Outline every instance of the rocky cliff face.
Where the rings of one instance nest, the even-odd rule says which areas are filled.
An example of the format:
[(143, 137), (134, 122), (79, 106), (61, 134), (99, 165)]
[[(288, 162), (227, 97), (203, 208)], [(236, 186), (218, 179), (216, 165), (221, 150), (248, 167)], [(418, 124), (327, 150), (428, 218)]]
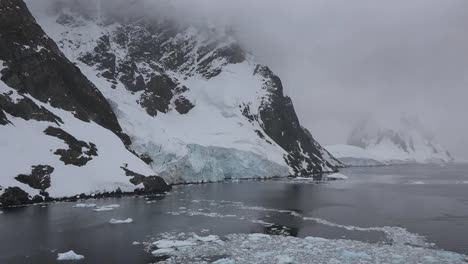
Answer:
[[(37, 23), (22, 1), (7, 0), (0, 3), (1, 16), (0, 21), (2, 34), (0, 40), (0, 58), (3, 63), (3, 67), (1, 80), (8, 86), (21, 93), (26, 93), (44, 103), (48, 103), (53, 107), (72, 112), (75, 117), (86, 122), (93, 121), (119, 135), (126, 144), (130, 144), (128, 137), (124, 135), (115, 115), (106, 100), (95, 86), (85, 78), (78, 68), (71, 63), (61, 52), (53, 40), (48, 37)], [(37, 111), (32, 110), (28, 113), (22, 113), (24, 118), (31, 118), (36, 120), (53, 119), (50, 113), (42, 112), (39, 117), (30, 114)], [(33, 108), (34, 103), (28, 102), (22, 103)]]
[(0, 5), (0, 158), (2, 162), (2, 174), (0, 178), (0, 205), (7, 206), (32, 202), (38, 202), (56, 197), (71, 196), (82, 193), (97, 193), (112, 192), (120, 188), (126, 191), (144, 190), (144, 186), (133, 185), (120, 167), (126, 162), (134, 169), (142, 173), (153, 173), (140, 159), (126, 149), (131, 143), (129, 137), (124, 133), (110, 105), (98, 89), (82, 74), (80, 70), (65, 57), (53, 40), (46, 35), (21, 0), (1, 0)]

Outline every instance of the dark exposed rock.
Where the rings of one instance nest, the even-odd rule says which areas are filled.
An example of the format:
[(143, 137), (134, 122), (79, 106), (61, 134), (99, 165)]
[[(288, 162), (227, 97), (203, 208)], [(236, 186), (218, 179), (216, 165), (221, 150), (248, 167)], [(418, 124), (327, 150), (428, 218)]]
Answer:
[(28, 185), (32, 188), (44, 191), (45, 190), (50, 187), (50, 177), (54, 170), (54, 168), (48, 165), (39, 165), (35, 166), (32, 166), (32, 170), (30, 174), (29, 175), (21, 174), (14, 178), (20, 182)]
[(187, 99), (183, 96), (181, 96), (175, 100), (175, 107), (178, 113), (179, 112), (181, 114), (187, 114), (190, 110), (194, 108), (194, 105)]
[(9, 207), (14, 206), (23, 205), (31, 203), (31, 201), (28, 194), (20, 188), (18, 187), (10, 187), (5, 189), (4, 193), (0, 196), (0, 203), (2, 207)]
[(93, 53), (88, 53), (79, 59), (89, 65), (95, 65), (99, 71), (105, 71), (101, 75), (108, 79), (114, 79), (116, 71), (116, 56), (112, 53), (111, 48), (110, 40), (108, 35), (103, 35), (98, 41)]
[(148, 114), (152, 116), (156, 116), (158, 112), (167, 113), (169, 109), (169, 106), (174, 95), (173, 91), (177, 85), (171, 78), (165, 75), (160, 75), (152, 78), (151, 79), (146, 86), (145, 91), (141, 97), (140, 104), (146, 109)]
[(166, 183), (161, 177), (157, 176), (145, 176), (134, 172), (125, 167), (121, 167), (125, 172), (127, 176), (131, 177), (130, 182), (135, 185), (139, 185), (139, 184), (143, 183), (144, 188), (142, 191), (145, 193), (159, 193), (166, 192), (170, 190), (171, 190), (171, 186)]
[(332, 168), (331, 164), (324, 160), (320, 151), (318, 143), (314, 144), (315, 140), (307, 135), (307, 134), (301, 126), (292, 103), (291, 99), (283, 94), (283, 87), (280, 79), (267, 66), (258, 65), (255, 70), (254, 74), (258, 74), (264, 78), (264, 87), (269, 93), (268, 99), (262, 102), (259, 111), (260, 124), (267, 135), (288, 152), (285, 159), (288, 164), (293, 170), (295, 175), (304, 175), (317, 174), (322, 172), (322, 166), (325, 165)]
[[(51, 122), (58, 124), (63, 122), (60, 118), (52, 113), (42, 106), (40, 107), (34, 102), (30, 99), (26, 97), (21, 96), (21, 98), (17, 100), (13, 101), (10, 97), (11, 93), (9, 94), (0, 94), (0, 109), (2, 109), (6, 112), (13, 116), (28, 120), (46, 121)], [(0, 118), (1, 120), (1, 113)]]
[(10, 123), (7, 118), (3, 110), (0, 107), (0, 125), (6, 125)]
[(48, 37), (37, 23), (22, 0), (1, 0), (0, 5), (0, 60), (4, 61), (7, 67), (3, 70), (1, 79), (9, 86), (21, 93), (27, 93), (39, 101), (48, 103), (54, 107), (63, 109), (72, 112), (78, 118), (84, 121), (93, 121), (110, 130), (119, 136), (126, 145), (130, 145), (129, 137), (123, 133), (115, 115), (104, 97), (92, 83), (82, 74), (80, 70), (63, 55), (53, 40)]
[(65, 131), (59, 128), (49, 126), (44, 132), (47, 135), (51, 136), (56, 137), (64, 141), (69, 147), (68, 149), (59, 149), (54, 152), (54, 154), (61, 156), (60, 160), (64, 162), (66, 165), (71, 164), (77, 166), (82, 166), (86, 165), (88, 161), (92, 160), (92, 157), (98, 155), (96, 145), (90, 142), (88, 143), (78, 140), (74, 137)]
[(141, 154), (143, 155), (139, 155), (140, 159), (144, 161), (146, 164), (150, 164), (154, 161), (153, 160), (148, 154)]
[(32, 198), (31, 203), (40, 203), (44, 202), (44, 198), (43, 197), (39, 195), (36, 195)]

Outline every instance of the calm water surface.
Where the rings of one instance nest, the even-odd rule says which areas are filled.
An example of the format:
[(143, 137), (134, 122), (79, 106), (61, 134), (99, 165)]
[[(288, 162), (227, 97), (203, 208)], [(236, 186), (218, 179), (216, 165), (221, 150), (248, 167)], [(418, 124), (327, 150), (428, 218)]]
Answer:
[[(289, 235), (301, 237), (314, 236), (329, 238), (344, 238), (374, 243), (385, 242), (385, 234), (375, 231), (351, 231), (331, 225), (320, 224), (313, 221), (306, 221), (296, 215), (323, 219), (336, 224), (364, 227), (398, 226), (407, 228), (410, 232), (422, 235), (442, 249), (468, 254), (468, 165), (438, 166), (407, 165), (386, 167), (342, 169), (341, 173), (350, 176), (348, 180), (317, 184), (309, 181), (287, 180), (247, 181), (175, 187), (174, 191), (162, 197), (140, 197), (83, 201), (99, 205), (120, 204), (119, 208), (104, 212), (96, 212), (89, 208), (73, 208), (74, 203), (58, 203), (5, 210), (0, 216), (0, 263), (55, 263), (58, 252), (74, 251), (87, 257), (85, 263), (147, 263), (155, 261), (154, 257), (145, 252), (142, 245), (132, 245), (132, 241), (147, 242), (156, 239), (164, 232), (193, 232), (203, 235), (211, 234), (222, 235), (234, 233), (264, 233)], [(109, 219), (125, 219), (129, 217), (135, 219), (132, 224), (110, 225)]]

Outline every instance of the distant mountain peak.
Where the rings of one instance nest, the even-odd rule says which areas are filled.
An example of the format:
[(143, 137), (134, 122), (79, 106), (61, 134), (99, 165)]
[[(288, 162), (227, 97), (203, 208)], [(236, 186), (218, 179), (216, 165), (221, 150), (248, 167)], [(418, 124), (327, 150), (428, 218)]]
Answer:
[(387, 162), (406, 163), (412, 163), (453, 162), (454, 159), (449, 152), (436, 142), (434, 138), (422, 124), (418, 118), (407, 114), (403, 114), (393, 120), (381, 120), (373, 118), (368, 118), (357, 123), (348, 138), (347, 144), (362, 148), (377, 156), (382, 160)]

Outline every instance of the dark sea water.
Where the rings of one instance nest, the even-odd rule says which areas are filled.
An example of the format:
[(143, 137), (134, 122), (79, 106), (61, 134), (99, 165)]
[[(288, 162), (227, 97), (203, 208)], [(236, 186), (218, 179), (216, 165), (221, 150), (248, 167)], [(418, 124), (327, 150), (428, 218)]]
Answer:
[[(72, 250), (87, 257), (83, 263), (153, 263), (156, 259), (144, 250), (143, 245), (131, 245), (134, 241), (149, 242), (168, 232), (192, 232), (203, 235), (214, 234), (221, 236), (236, 233), (263, 233), (288, 235), (301, 237), (314, 236), (329, 238), (342, 238), (373, 243), (385, 242), (386, 238), (381, 231), (356, 231), (339, 226), (375, 227), (392, 226), (403, 227), (412, 233), (423, 235), (438, 248), (468, 255), (468, 165), (438, 166), (407, 165), (386, 167), (342, 169), (341, 173), (348, 176), (349, 180), (320, 183), (304, 180), (283, 179), (279, 180), (230, 182), (200, 185), (178, 186), (169, 194), (161, 197), (138, 197), (80, 201), (100, 205), (117, 204), (121, 206), (111, 211), (96, 212), (91, 208), (74, 208), (75, 203), (58, 203), (5, 210), (0, 216), (0, 263), (56, 263), (57, 253)], [(133, 218), (134, 223), (113, 225), (108, 222), (111, 218), (120, 219)], [(306, 221), (304, 217), (311, 217), (328, 221)]]

